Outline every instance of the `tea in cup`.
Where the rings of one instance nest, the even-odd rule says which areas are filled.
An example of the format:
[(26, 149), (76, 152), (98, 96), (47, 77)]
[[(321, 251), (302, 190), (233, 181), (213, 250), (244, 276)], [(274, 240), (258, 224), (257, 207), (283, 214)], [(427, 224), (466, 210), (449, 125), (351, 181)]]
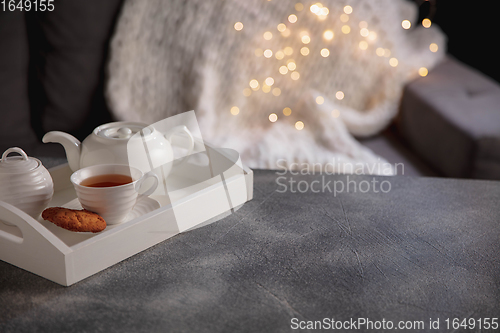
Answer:
[[(111, 164), (104, 164), (102, 165), (96, 165), (80, 169), (72, 174), (70, 179), (74, 186), (78, 198), (83, 208), (101, 215), (108, 225), (118, 224), (123, 223), (125, 218), (133, 209), (137, 201), (144, 197), (151, 195), (158, 186), (159, 180), (157, 175), (152, 172), (144, 173), (138, 169), (127, 165)], [(154, 182), (151, 187), (139, 195), (139, 191), (144, 182), (147, 178), (153, 178)]]

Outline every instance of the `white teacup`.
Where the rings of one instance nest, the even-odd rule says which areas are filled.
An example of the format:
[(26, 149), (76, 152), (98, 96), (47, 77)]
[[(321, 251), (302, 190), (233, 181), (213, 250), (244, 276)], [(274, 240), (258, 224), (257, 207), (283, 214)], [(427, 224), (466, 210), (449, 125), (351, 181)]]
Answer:
[[(150, 195), (158, 188), (159, 178), (152, 172), (144, 173), (138, 169), (127, 165), (111, 164), (104, 164), (102, 165), (96, 165), (80, 169), (72, 174), (70, 179), (74, 186), (78, 198), (83, 208), (101, 215), (108, 225), (118, 224), (123, 223), (128, 213), (130, 213), (139, 199)], [(123, 185), (102, 187), (93, 187), (85, 183), (97, 176), (103, 176), (105, 175), (118, 175), (129, 176), (131, 181)], [(139, 190), (141, 186), (147, 178), (153, 178), (154, 184), (144, 192), (139, 195)]]

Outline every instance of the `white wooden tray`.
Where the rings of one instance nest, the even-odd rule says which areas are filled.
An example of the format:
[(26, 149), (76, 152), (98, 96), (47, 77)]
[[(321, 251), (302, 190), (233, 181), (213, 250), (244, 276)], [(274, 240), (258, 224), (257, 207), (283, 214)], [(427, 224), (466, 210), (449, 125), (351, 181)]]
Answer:
[[(253, 198), (253, 172), (242, 165), (236, 152), (224, 149), (218, 149), (205, 144), (206, 153), (205, 158), (191, 159), (172, 170), (167, 180), (169, 196), (151, 196), (152, 200), (137, 204), (125, 223), (108, 227), (100, 233), (76, 233), (58, 227), (51, 223), (40, 218), (36, 220), (10, 204), (0, 201), (0, 259), (62, 285), (69, 286), (142, 251), (179, 233), (207, 224), (228, 215)], [(55, 193), (48, 207), (61, 206), (75, 208), (78, 204), (75, 191), (69, 179), (72, 172), (66, 164), (49, 170), (53, 179)]]

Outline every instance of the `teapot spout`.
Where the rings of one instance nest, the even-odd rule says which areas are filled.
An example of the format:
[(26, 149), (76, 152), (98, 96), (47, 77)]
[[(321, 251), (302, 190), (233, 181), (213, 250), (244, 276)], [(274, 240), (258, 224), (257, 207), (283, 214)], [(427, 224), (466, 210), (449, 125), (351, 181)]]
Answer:
[(67, 133), (59, 131), (52, 131), (45, 134), (42, 139), (42, 143), (60, 143), (64, 147), (69, 165), (72, 171), (77, 171), (80, 167), (81, 143), (78, 139), (71, 135)]

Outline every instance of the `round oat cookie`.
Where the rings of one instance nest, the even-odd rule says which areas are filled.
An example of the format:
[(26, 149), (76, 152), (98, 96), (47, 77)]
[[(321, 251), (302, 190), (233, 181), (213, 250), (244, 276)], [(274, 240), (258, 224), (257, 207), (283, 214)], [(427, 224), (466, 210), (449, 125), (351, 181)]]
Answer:
[(60, 207), (51, 207), (44, 210), (42, 214), (42, 218), (51, 222), (58, 226), (71, 231), (80, 232), (91, 232), (96, 233), (106, 229), (106, 222), (100, 215), (84, 209), (82, 210), (77, 210)]

